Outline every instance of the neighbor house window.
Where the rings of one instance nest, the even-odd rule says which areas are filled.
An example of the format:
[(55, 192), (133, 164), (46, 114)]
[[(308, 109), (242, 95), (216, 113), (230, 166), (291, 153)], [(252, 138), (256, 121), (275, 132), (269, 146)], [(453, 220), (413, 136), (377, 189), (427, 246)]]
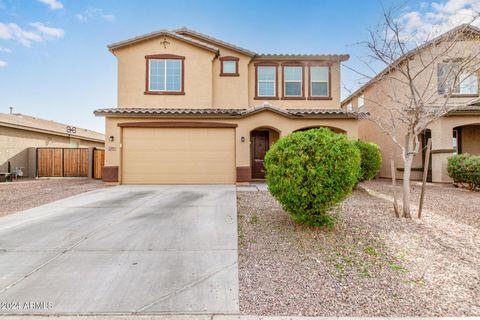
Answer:
[(310, 66), (310, 97), (315, 98), (330, 98), (330, 75), (329, 77), (330, 70), (328, 66)]
[(350, 112), (354, 111), (353, 110), (353, 107), (351, 102), (349, 103), (348, 103), (347, 107), (347, 111)]
[(303, 97), (303, 66), (283, 66), (283, 97), (288, 98)]
[(256, 65), (256, 71), (257, 76), (256, 80), (257, 84), (256, 89), (256, 98), (277, 98), (277, 65)]
[(170, 55), (157, 55), (153, 56), (147, 56), (147, 88), (146, 93), (153, 94), (183, 94), (183, 90), (184, 58), (182, 57)]
[(220, 60), (221, 65), (221, 69), (220, 76), (239, 76), (238, 68), (238, 64), (239, 58), (233, 57), (221, 57)]
[(363, 94), (359, 96), (358, 99), (357, 104), (357, 108), (363, 108), (365, 105), (365, 101), (364, 94)]
[(454, 63), (442, 63), (438, 65), (437, 73), (438, 83), (438, 93), (441, 94), (468, 95), (478, 95), (478, 74), (475, 72), (470, 72), (466, 70), (462, 72), (458, 72), (459, 65)]

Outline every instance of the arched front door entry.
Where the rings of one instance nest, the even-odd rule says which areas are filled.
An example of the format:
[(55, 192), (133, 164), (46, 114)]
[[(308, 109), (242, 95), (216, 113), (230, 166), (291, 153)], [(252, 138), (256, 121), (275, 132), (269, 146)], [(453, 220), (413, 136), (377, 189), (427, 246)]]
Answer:
[(279, 133), (273, 129), (267, 128), (259, 128), (252, 131), (250, 136), (251, 146), (251, 159), (252, 179), (265, 179), (264, 160), (265, 156), (269, 149), (272, 144), (277, 141), (279, 137)]
[(251, 132), (252, 154), (252, 179), (264, 179), (265, 175), (263, 163), (264, 163), (264, 158), (269, 148), (269, 132), (265, 130), (266, 131), (260, 130), (256, 130)]

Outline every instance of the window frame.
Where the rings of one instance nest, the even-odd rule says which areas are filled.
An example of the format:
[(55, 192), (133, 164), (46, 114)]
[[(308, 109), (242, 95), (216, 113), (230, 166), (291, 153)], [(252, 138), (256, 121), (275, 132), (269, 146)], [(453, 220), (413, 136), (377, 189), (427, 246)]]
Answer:
[[(305, 68), (304, 64), (300, 63), (291, 62), (282, 64), (282, 95), (281, 99), (284, 100), (305, 100)], [(285, 68), (288, 67), (301, 67), (301, 95), (295, 96), (288, 96), (284, 93), (286, 93), (285, 85), (287, 81), (285, 79)], [(297, 81), (288, 81), (291, 82), (299, 82)]]
[[(274, 62), (261, 62), (259, 63), (255, 63), (255, 95), (254, 99), (257, 100), (278, 100), (278, 68), (279, 64)], [(259, 90), (258, 71), (258, 67), (275, 67), (275, 78), (274, 82), (275, 86), (275, 96), (259, 96)]]
[[(185, 57), (176, 55), (168, 54), (158, 54), (154, 55), (145, 55), (146, 63), (146, 86), (144, 94), (153, 95), (185, 95), (184, 87), (185, 65), (184, 60), (185, 62)], [(161, 91), (153, 90), (155, 91), (150, 90), (149, 84), (150, 80), (150, 60), (181, 60), (181, 68), (180, 91)]]
[[(357, 109), (360, 109), (365, 107), (365, 95), (366, 94), (362, 93), (357, 97)], [(361, 99), (363, 103), (360, 106), (359, 100), (360, 102), (360, 98)]]
[[(327, 63), (313, 63), (308, 66), (308, 80), (309, 94), (307, 99), (310, 100), (332, 100), (331, 87), (331, 64)], [(328, 95), (324, 96), (320, 96), (312, 95), (312, 86), (311, 71), (312, 67), (327, 67), (328, 69), (328, 81), (327, 85)]]
[[(240, 75), (239, 72), (239, 59), (238, 57), (230, 56), (219, 57), (220, 65), (220, 76), (226, 76), (237, 77)], [(224, 72), (224, 67), (223, 63), (226, 61), (234, 61), (235, 63), (235, 72), (233, 73)]]
[[(463, 73), (459, 75), (460, 79), (459, 78), (458, 88), (458, 92), (453, 91), (452, 94), (453, 97), (457, 96), (462, 97), (477, 97), (479, 94), (479, 80), (478, 73), (474, 72), (472, 73), (468, 73), (466, 77), (461, 82), (461, 78), (463, 74)], [(464, 89), (464, 85), (462, 88), (462, 83), (464, 83), (468, 78), (472, 77), (472, 76), (476, 78), (476, 93), (470, 93), (472, 92), (465, 93), (461, 93), (463, 87)]]
[[(478, 72), (473, 72), (468, 75), (471, 76), (476, 76), (476, 80), (477, 84), (476, 93), (461, 93), (462, 85), (463, 81), (459, 81), (450, 93), (450, 97), (478, 97), (480, 94), (480, 78)], [(437, 90), (438, 94), (445, 96), (449, 94), (446, 91), (445, 85), (449, 79), (444, 78), (444, 79), (440, 78), (440, 73), (442, 68), (450, 66), (454, 67), (459, 64), (451, 61), (444, 61), (437, 64)], [(458, 86), (458, 92), (455, 91)], [(462, 74), (457, 74), (461, 77)]]

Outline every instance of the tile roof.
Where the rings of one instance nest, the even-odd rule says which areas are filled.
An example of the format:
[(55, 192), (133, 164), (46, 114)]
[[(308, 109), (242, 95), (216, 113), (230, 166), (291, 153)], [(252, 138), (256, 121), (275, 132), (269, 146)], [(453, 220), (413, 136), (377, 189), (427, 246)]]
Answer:
[(365, 113), (351, 112), (347, 112), (342, 109), (282, 109), (269, 104), (246, 109), (223, 109), (201, 108), (108, 108), (95, 110), (94, 113), (97, 116), (120, 115), (139, 116), (172, 116), (225, 117), (235, 117), (233, 118), (245, 117), (263, 111), (267, 110), (281, 114), (289, 117), (308, 118), (320, 118), (324, 117), (335, 118), (357, 118), (365, 116)]
[(189, 35), (203, 39), (203, 40), (212, 42), (218, 45), (220, 45), (245, 54), (249, 56), (254, 56), (257, 54), (254, 52), (249, 50), (230, 43), (224, 41), (205, 34), (189, 29), (185, 27), (183, 27), (172, 31), (180, 34), (184, 34)]
[(184, 41), (196, 46), (201, 47), (207, 50), (217, 53), (219, 52), (219, 49), (216, 47), (207, 43), (192, 38), (167, 30), (164, 29), (156, 31), (150, 33), (131, 38), (119, 42), (113, 43), (107, 46), (110, 51), (116, 50), (116, 49), (153, 38), (158, 37), (165, 35)]
[(0, 126), (7, 126), (31, 131), (44, 132), (57, 135), (70, 136), (82, 139), (103, 142), (104, 140), (104, 135), (94, 131), (82, 128), (76, 127), (76, 134), (68, 134), (66, 131), (67, 124), (64, 124), (53, 121), (16, 113), (12, 114), (8, 114), (0, 113)]
[(270, 54), (264, 53), (256, 55), (257, 60), (258, 59), (291, 59), (314, 60), (325, 60), (346, 61), (351, 57), (347, 54)]
[[(134, 37), (107, 45), (108, 49), (112, 52), (117, 49), (150, 39), (162, 36), (169, 36), (208, 50), (218, 54), (220, 49), (211, 43), (228, 48), (232, 50), (237, 51), (256, 59), (285, 59), (326, 60), (344, 61), (349, 59), (349, 54), (343, 54), (338, 55), (330, 54), (258, 54), (252, 51), (224, 41), (190, 29), (183, 27), (172, 31), (164, 29)], [(199, 38), (201, 40), (193, 39), (195, 38)]]

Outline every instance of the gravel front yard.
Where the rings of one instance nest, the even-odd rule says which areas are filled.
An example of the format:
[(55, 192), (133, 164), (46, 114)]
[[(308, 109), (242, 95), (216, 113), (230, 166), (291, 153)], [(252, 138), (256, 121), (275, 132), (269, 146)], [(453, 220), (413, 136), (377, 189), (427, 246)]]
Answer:
[(35, 207), (71, 196), (96, 189), (106, 187), (102, 181), (84, 178), (63, 178), (57, 179), (20, 180), (16, 182), (0, 183), (0, 216)]
[[(240, 306), (242, 314), (279, 315), (339, 316), (480, 316), (480, 194), (445, 186), (429, 185), (422, 219), (407, 220), (394, 218), (391, 203), (365, 191), (357, 190), (337, 209), (340, 219), (332, 230), (305, 227), (295, 224), (268, 192), (238, 192), (240, 299)], [(392, 189), (386, 180), (377, 180), (362, 185), (367, 188), (388, 197), (392, 195)], [(413, 187), (415, 202), (418, 197), (419, 185)]]

